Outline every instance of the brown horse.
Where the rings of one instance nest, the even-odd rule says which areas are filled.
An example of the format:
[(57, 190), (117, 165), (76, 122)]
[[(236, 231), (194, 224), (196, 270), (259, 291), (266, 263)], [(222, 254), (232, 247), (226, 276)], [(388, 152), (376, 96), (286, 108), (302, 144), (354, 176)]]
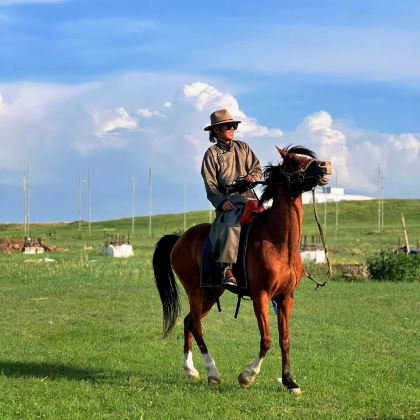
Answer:
[[(289, 323), (293, 301), (293, 293), (298, 285), (303, 273), (303, 267), (300, 255), (300, 243), (302, 219), (302, 192), (310, 190), (319, 185), (327, 185), (330, 169), (329, 163), (318, 160), (313, 152), (301, 146), (277, 149), (283, 159), (282, 165), (268, 166), (264, 172), (264, 186), (261, 203), (273, 200), (271, 209), (264, 212), (256, 219), (249, 234), (246, 258), (246, 267), (248, 278), (248, 287), (247, 294), (251, 297), (261, 337), (259, 355), (240, 372), (238, 380), (243, 387), (247, 387), (256, 377), (260, 370), (264, 357), (271, 346), (272, 340), (269, 328), (268, 304), (272, 298), (277, 303), (279, 338), (282, 360), (282, 383), (292, 393), (299, 394), (301, 390), (291, 375), (289, 352), (290, 348)], [(199, 374), (193, 363), (192, 354), (192, 338), (194, 337), (203, 357), (209, 383), (220, 384), (220, 375), (204, 341), (201, 319), (210, 311), (216, 300), (213, 294), (200, 287), (200, 259), (203, 245), (209, 234), (210, 224), (200, 224), (189, 229), (182, 236), (166, 235), (158, 241), (153, 257), (153, 265), (156, 283), (163, 306), (164, 322), (164, 337), (174, 328), (180, 309), (178, 292), (172, 268), (179, 278), (188, 296), (190, 311), (184, 320), (184, 369), (189, 377), (198, 378)], [(217, 288), (219, 296), (225, 291)]]

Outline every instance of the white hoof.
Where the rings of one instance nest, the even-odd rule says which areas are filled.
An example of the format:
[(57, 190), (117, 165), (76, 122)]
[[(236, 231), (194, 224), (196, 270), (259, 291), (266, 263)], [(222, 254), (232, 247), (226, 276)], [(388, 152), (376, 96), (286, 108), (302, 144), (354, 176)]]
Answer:
[(297, 396), (302, 394), (300, 393), (302, 393), (300, 388), (294, 388), (292, 389), (287, 390), (291, 393), (291, 394)]
[(286, 387), (287, 391), (288, 391), (293, 395), (301, 395), (301, 389), (299, 387), (295, 388), (287, 388), (287, 385), (284, 384), (281, 377), (277, 379), (278, 382)]
[(239, 383), (243, 388), (247, 388), (255, 379), (257, 375), (257, 371), (256, 373), (255, 370), (251, 369), (244, 369), (240, 374), (238, 378)]
[(243, 388), (247, 388), (255, 379), (259, 373), (261, 368), (262, 363), (264, 359), (265, 358), (257, 356), (254, 360), (243, 369), (238, 378), (238, 381)]
[(199, 372), (195, 369), (185, 369), (185, 373), (187, 377), (193, 380), (198, 380), (199, 378)]

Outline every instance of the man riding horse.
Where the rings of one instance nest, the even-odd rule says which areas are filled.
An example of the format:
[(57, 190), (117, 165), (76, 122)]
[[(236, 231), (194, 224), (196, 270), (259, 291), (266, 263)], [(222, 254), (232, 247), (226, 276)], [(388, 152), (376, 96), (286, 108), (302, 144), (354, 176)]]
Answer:
[[(272, 201), (272, 206), (255, 219), (248, 233), (248, 243), (245, 259), (247, 278), (247, 294), (252, 299), (254, 311), (260, 334), (259, 351), (255, 359), (243, 368), (238, 377), (238, 381), (245, 389), (255, 380), (260, 371), (266, 355), (272, 344), (269, 315), (270, 302), (274, 301), (277, 307), (277, 322), (281, 355), (281, 380), (286, 389), (297, 396), (301, 389), (292, 376), (290, 357), (290, 321), (295, 291), (302, 277), (304, 270), (300, 255), (300, 240), (303, 220), (302, 193), (327, 184), (331, 169), (330, 162), (319, 160), (314, 152), (302, 146), (290, 146), (286, 148), (276, 148), (283, 162), (267, 166), (264, 172), (264, 187), (260, 200), (262, 204)], [(166, 337), (176, 324), (181, 308), (175, 272), (188, 296), (189, 311), (184, 320), (184, 368), (188, 378), (199, 379), (199, 373), (194, 364), (192, 351), (194, 338), (201, 353), (209, 384), (219, 384), (221, 379), (217, 366), (209, 351), (205, 341), (202, 320), (210, 311), (218, 299), (224, 292), (226, 288), (215, 288), (214, 293), (208, 293), (200, 284), (200, 258), (210, 233), (210, 224), (202, 223), (192, 227), (181, 235), (165, 235), (157, 242), (153, 257), (153, 267), (157, 289), (161, 300), (163, 313), (163, 333)], [(219, 111), (213, 114), (209, 128), (210, 138), (217, 138), (217, 144), (209, 148), (203, 161), (203, 173), (209, 198), (215, 206), (218, 214), (231, 215), (249, 196), (240, 194), (225, 196), (222, 188), (233, 181), (239, 175), (250, 175), (253, 179), (261, 176), (258, 161), (245, 143), (233, 141), (234, 127), (240, 122), (235, 120), (225, 111)], [(213, 244), (219, 260), (227, 265), (235, 261), (235, 253), (225, 252), (232, 249), (228, 229), (222, 240)], [(235, 230), (234, 235), (235, 252), (238, 236)]]
[(209, 140), (215, 144), (207, 149), (203, 159), (201, 173), (203, 178), (208, 199), (216, 209), (216, 217), (211, 227), (210, 238), (212, 245), (212, 253), (215, 260), (221, 263), (223, 274), (223, 286), (234, 290), (237, 286), (237, 282), (232, 271), (232, 264), (236, 263), (240, 236), (240, 219), (247, 201), (256, 198), (251, 190), (240, 191), (227, 195), (227, 186), (240, 178), (247, 182), (252, 182), (260, 180), (261, 176), (260, 162), (247, 143), (234, 139), (234, 133), (241, 121), (233, 119), (230, 113), (225, 108), (211, 113), (210, 118), (210, 125), (203, 129), (209, 132)]

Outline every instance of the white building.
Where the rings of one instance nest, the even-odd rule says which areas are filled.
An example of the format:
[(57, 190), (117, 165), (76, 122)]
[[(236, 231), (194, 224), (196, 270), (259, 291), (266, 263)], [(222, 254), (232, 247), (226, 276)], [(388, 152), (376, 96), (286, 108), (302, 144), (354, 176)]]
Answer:
[[(330, 187), (317, 187), (315, 190), (315, 202), (318, 203), (332, 202), (347, 201), (353, 201), (372, 200), (373, 197), (358, 195), (353, 195), (345, 194), (344, 188)], [(312, 191), (309, 191), (302, 194), (302, 200), (304, 204), (312, 203)]]

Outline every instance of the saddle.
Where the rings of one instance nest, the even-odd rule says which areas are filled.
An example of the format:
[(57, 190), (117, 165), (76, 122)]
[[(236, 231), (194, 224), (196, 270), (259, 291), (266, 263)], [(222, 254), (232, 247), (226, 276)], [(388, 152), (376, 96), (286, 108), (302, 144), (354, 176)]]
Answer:
[[(249, 232), (252, 224), (260, 213), (264, 211), (264, 208), (258, 204), (257, 200), (249, 200), (246, 204), (240, 220), (241, 227), (241, 231), (238, 252), (237, 261), (232, 268), (233, 273), (237, 281), (238, 287), (245, 294), (248, 287), (246, 268), (246, 255)], [(215, 261), (212, 255), (212, 243), (208, 237), (203, 246), (201, 255), (200, 274), (200, 287), (207, 288), (222, 288), (223, 276), (220, 262)]]

